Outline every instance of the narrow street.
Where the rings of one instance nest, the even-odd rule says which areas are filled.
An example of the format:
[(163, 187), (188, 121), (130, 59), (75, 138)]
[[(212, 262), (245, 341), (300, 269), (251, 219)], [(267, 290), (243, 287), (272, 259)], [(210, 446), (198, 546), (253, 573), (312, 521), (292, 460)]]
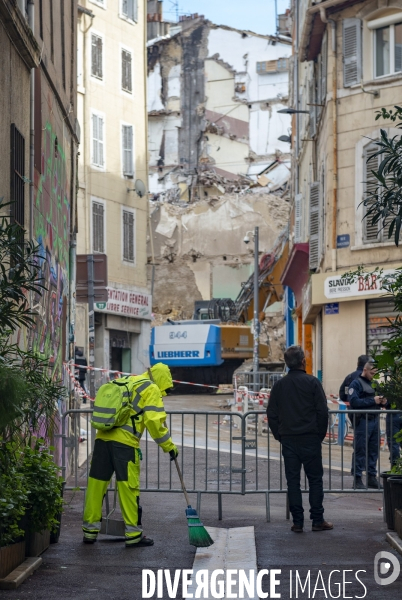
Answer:
[[(296, 569), (304, 580), (310, 570), (313, 587), (320, 571), (326, 587), (330, 571), (347, 569), (347, 594), (351, 597), (362, 597), (363, 587), (353, 576), (356, 571), (363, 570), (359, 577), (367, 588), (367, 598), (377, 600), (396, 598), (402, 593), (402, 582), (398, 581), (386, 588), (379, 587), (373, 580), (374, 557), (380, 550), (393, 551), (385, 539), (387, 529), (383, 520), (382, 495), (373, 493), (363, 494), (338, 493), (327, 494), (325, 500), (326, 517), (334, 522), (334, 531), (315, 533), (310, 532), (307, 512), (304, 535), (296, 535), (290, 531), (291, 522), (286, 519), (285, 493), (270, 494), (270, 523), (266, 522), (265, 494), (240, 495), (240, 475), (230, 473), (229, 455), (230, 439), (224, 425), (218, 427), (221, 417), (211, 415), (208, 430), (208, 450), (205, 444), (205, 420), (200, 413), (196, 434), (198, 452), (194, 455), (190, 424), (184, 435), (184, 447), (178, 442), (182, 467), (189, 490), (193, 483), (210, 492), (202, 494), (201, 514), (204, 525), (219, 528), (254, 527), (258, 569), (281, 569), (281, 597), (289, 598), (290, 578), (294, 580)], [(17, 591), (0, 592), (0, 597), (9, 600), (28, 598), (34, 600), (72, 599), (85, 600), (89, 598), (129, 600), (142, 598), (142, 569), (169, 569), (173, 575), (175, 569), (193, 569), (195, 550), (188, 543), (185, 503), (176, 474), (172, 471), (169, 457), (158, 454), (155, 443), (143, 443), (142, 486), (144, 482), (148, 464), (148, 486), (166, 488), (170, 481), (175, 493), (153, 491), (141, 493), (144, 532), (156, 541), (152, 548), (126, 549), (121, 539), (101, 535), (94, 547), (82, 544), (81, 522), (84, 496), (82, 492), (67, 492), (60, 541), (42, 554), (43, 564)], [(166, 406), (169, 411), (215, 411), (223, 405), (225, 397), (201, 395), (167, 397)], [(260, 475), (258, 486), (262, 488), (265, 481), (261, 471), (268, 463), (264, 458), (255, 459), (255, 452), (247, 451), (246, 489), (256, 490), (256, 464)], [(277, 447), (272, 444), (270, 466), (271, 483), (286, 486)], [(264, 433), (259, 444), (259, 454), (266, 457), (267, 437)], [(222, 520), (218, 519), (218, 490), (222, 491)], [(345, 465), (350, 465), (351, 449), (345, 446)], [(349, 489), (351, 480), (345, 467), (344, 486)], [(85, 483), (85, 467), (80, 469), (79, 485)], [(338, 462), (340, 449), (334, 446), (333, 455)], [(315, 598), (326, 598), (324, 592), (316, 590)], [(179, 422), (173, 428), (173, 437), (179, 433)], [(214, 447), (218, 442), (218, 430), (221, 447), (219, 454)], [(197, 502), (196, 494), (190, 494), (194, 508)], [(340, 478), (333, 473), (333, 481), (339, 486)], [(329, 481), (329, 472), (325, 470), (325, 486)], [(227, 494), (230, 488), (238, 493), (234, 495)], [(269, 585), (265, 581), (263, 590), (269, 591)], [(169, 598), (165, 587), (163, 598)], [(213, 545), (206, 553), (215, 552)], [(180, 586), (177, 598), (182, 597)], [(244, 565), (248, 558), (243, 554)]]

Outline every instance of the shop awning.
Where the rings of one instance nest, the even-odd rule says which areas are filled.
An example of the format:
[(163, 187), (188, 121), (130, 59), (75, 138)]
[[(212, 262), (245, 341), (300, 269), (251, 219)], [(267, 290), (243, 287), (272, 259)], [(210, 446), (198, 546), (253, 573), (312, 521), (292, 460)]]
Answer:
[(291, 288), (295, 295), (298, 307), (302, 301), (302, 292), (303, 286), (307, 283), (309, 276), (309, 243), (296, 243), (293, 247), (281, 277), (281, 283)]

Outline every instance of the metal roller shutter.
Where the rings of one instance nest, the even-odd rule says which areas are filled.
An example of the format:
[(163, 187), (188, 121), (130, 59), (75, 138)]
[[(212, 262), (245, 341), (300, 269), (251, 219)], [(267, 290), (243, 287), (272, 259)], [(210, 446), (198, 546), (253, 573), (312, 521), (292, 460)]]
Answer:
[(373, 351), (380, 348), (382, 344), (390, 335), (392, 331), (388, 319), (393, 320), (396, 316), (392, 300), (388, 299), (379, 299), (377, 300), (370, 300), (366, 301), (366, 320), (367, 342), (367, 354), (371, 355)]

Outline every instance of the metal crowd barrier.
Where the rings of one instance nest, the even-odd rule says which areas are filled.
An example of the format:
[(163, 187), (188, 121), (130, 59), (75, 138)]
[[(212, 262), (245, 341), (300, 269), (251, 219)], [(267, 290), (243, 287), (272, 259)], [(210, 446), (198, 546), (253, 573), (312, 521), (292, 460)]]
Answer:
[[(274, 439), (268, 428), (264, 410), (255, 410), (246, 413), (223, 411), (168, 411), (168, 425), (174, 441), (179, 449), (179, 460), (188, 492), (197, 494), (197, 511), (201, 510), (201, 498), (203, 494), (215, 494), (218, 498), (218, 517), (222, 520), (222, 495), (250, 495), (261, 494), (265, 496), (266, 518), (270, 520), (270, 494), (286, 494), (287, 490), (285, 472), (280, 443)], [(62, 418), (62, 474), (64, 479), (71, 470), (72, 474), (67, 480), (66, 490), (78, 489), (85, 490), (90, 467), (91, 445), (90, 408), (66, 411)], [(327, 437), (322, 447), (322, 455), (324, 470), (324, 493), (382, 493), (380, 487), (357, 490), (353, 487), (350, 469), (356, 466), (356, 455), (352, 458), (353, 446), (350, 440), (344, 440), (341, 417), (342, 409), (329, 411), (330, 419)], [(180, 483), (169, 459), (145, 432), (141, 442), (143, 458), (141, 472), (141, 492), (158, 492), (181, 493)], [(366, 432), (365, 469), (367, 474), (369, 455), (369, 425), (372, 415), (382, 415), (383, 411), (364, 411), (348, 410), (348, 415), (352, 422), (354, 433), (358, 416), (365, 421), (363, 428)], [(377, 419), (377, 474), (390, 469), (390, 463), (381, 455), (382, 433), (380, 429), (380, 419)], [(386, 411), (392, 431), (392, 421), (400, 411)], [(309, 493), (307, 478), (302, 474), (302, 493)], [(80, 443), (77, 432), (88, 432), (86, 441)]]
[(236, 389), (240, 386), (246, 386), (251, 392), (258, 393), (262, 389), (271, 389), (274, 383), (280, 379), (285, 375), (285, 371), (260, 371), (256, 372), (250, 371), (239, 371), (235, 373), (234, 379)]

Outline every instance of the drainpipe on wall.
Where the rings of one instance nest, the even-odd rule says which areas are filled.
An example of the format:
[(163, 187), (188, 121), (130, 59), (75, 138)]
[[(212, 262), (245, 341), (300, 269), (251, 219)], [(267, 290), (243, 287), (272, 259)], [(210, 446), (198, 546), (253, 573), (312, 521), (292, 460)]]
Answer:
[[(148, 166), (149, 162), (148, 147), (148, 121), (147, 88), (148, 81), (147, 78), (148, 63), (147, 54), (147, 48), (146, 44), (147, 40), (147, 17), (145, 12), (143, 19), (144, 27), (144, 45), (145, 49), (144, 56), (144, 63), (143, 67), (144, 71), (144, 79), (143, 83), (144, 87), (145, 119), (145, 163), (146, 185), (148, 192), (146, 195), (146, 209), (148, 218), (151, 252), (152, 262), (151, 285), (151, 303), (153, 303), (153, 297), (155, 277), (155, 264), (154, 245), (152, 225), (152, 216), (150, 211), (149, 194), (149, 179)], [(146, 7), (144, 7), (144, 11), (147, 11)]]
[[(295, 92), (295, 106), (296, 110), (299, 110), (299, 9), (298, 0), (295, 0), (296, 26), (295, 60), (294, 70), (295, 74), (294, 80)], [(299, 193), (299, 149), (300, 145), (299, 134), (299, 115), (300, 114), (296, 113), (295, 118), (295, 129), (296, 133), (295, 148), (296, 159), (295, 164), (296, 169), (295, 176), (295, 195)]]
[[(91, 252), (90, 233), (90, 211), (87, 205), (87, 199), (91, 196), (92, 188), (91, 172), (87, 165), (88, 136), (87, 130), (91, 129), (87, 127), (87, 93), (85, 93), (83, 100), (83, 143), (82, 150), (84, 158), (84, 165), (83, 169), (85, 176), (85, 189), (84, 200), (85, 202), (84, 209), (87, 213), (88, 217), (86, 227), (85, 237), (87, 241), (85, 249), (86, 253)], [(83, 28), (83, 19), (80, 23), (80, 30), (83, 35), (82, 38), (82, 84), (85, 90), (87, 85), (87, 43), (86, 34), (92, 27), (95, 16), (92, 12), (80, 6), (78, 11), (90, 17), (91, 21), (87, 28)]]
[[(32, 67), (30, 74), (30, 148), (29, 171), (29, 178), (30, 182), (29, 186), (29, 237), (32, 242), (34, 235), (33, 220), (34, 222), (34, 143), (35, 139), (34, 122), (35, 100), (34, 94), (35, 92), (35, 69)], [(34, 0), (28, 0), (28, 23), (34, 35)]]
[(337, 51), (336, 28), (336, 23), (334, 20), (326, 18), (325, 6), (320, 6), (320, 16), (323, 23), (330, 24), (332, 29), (332, 43), (333, 65), (332, 73), (333, 95), (333, 109), (332, 113), (333, 121), (333, 191), (332, 214), (332, 248), (331, 265), (332, 271), (336, 271), (337, 267), (337, 210), (338, 174), (337, 138)]

